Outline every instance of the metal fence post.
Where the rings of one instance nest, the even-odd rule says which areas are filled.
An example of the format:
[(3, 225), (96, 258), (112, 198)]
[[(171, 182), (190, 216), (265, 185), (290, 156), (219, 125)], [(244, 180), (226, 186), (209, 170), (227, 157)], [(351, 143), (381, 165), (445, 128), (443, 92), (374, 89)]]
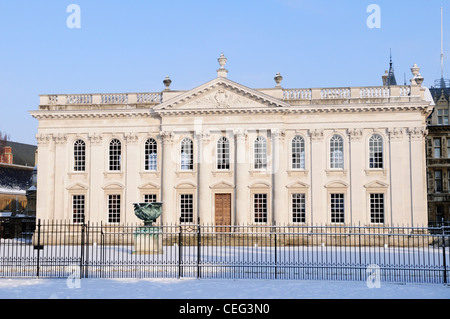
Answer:
[(182, 227), (180, 224), (179, 229), (178, 247), (179, 251), (178, 262), (178, 278), (179, 280), (182, 276)]
[(442, 232), (442, 240), (443, 258), (443, 274), (444, 284), (447, 284), (447, 277), (446, 260), (446, 252), (445, 235), (445, 227), (443, 219), (442, 222), (442, 226), (441, 224)]
[(201, 260), (201, 235), (200, 222), (200, 218), (198, 218), (198, 222), (197, 241), (197, 279), (201, 278), (200, 262)]
[(83, 278), (83, 270), (84, 258), (84, 254), (85, 246), (84, 248), (85, 242), (84, 238), (85, 232), (85, 225), (84, 222), (81, 226), (81, 241), (80, 246), (81, 244), (80, 261), (80, 279)]
[(41, 221), (40, 219), (38, 220), (37, 231), (38, 235), (37, 240), (37, 265), (36, 263), (37, 268), (37, 272), (36, 273), (38, 279), (40, 275), (40, 240), (40, 235)]

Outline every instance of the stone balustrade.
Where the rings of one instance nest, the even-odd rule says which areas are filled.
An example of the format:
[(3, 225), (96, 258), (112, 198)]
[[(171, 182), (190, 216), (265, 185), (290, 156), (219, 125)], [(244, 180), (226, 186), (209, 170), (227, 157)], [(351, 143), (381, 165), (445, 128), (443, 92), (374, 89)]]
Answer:
[[(280, 88), (276, 90), (260, 89), (267, 94), (274, 95), (269, 92), (280, 90), (281, 94), (277, 93), (277, 97), (294, 105), (298, 103), (302, 104), (309, 101), (320, 101), (321, 104), (332, 104), (339, 100), (350, 100), (354, 103), (370, 103), (372, 98), (376, 102), (380, 99), (385, 99), (387, 103), (390, 99), (395, 98), (407, 101), (416, 98), (423, 98), (423, 88), (417, 85), (409, 86), (400, 86), (356, 87), (330, 88), (300, 88), (288, 89)], [(132, 108), (141, 105), (150, 106), (162, 103), (166, 94), (169, 99), (174, 96), (161, 92), (147, 92), (143, 93), (125, 93), (103, 94), (40, 95), (40, 110), (64, 110), (108, 108), (108, 106), (120, 107), (122, 105), (126, 108)]]

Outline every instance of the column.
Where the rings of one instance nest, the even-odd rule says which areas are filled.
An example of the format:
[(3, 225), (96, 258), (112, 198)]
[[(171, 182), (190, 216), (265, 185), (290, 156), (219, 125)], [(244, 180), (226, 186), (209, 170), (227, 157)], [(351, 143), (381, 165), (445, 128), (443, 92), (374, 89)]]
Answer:
[(134, 132), (129, 134), (125, 135), (125, 144), (124, 151), (121, 156), (124, 160), (125, 187), (124, 194), (124, 206), (123, 204), (124, 215), (122, 220), (124, 223), (137, 222), (141, 221), (135, 216), (133, 203), (140, 203), (143, 199), (138, 197), (141, 195), (138, 191), (138, 187), (140, 164), (139, 166), (141, 153), (139, 150), (138, 137)]
[(105, 150), (102, 144), (103, 136), (96, 134), (89, 135), (89, 142), (90, 148), (89, 157), (87, 160), (87, 164), (89, 168), (89, 194), (87, 199), (88, 201), (87, 205), (89, 205), (88, 212), (89, 216), (86, 217), (92, 222), (99, 223), (108, 219), (107, 212), (104, 205), (105, 198), (104, 197), (103, 184), (105, 167), (104, 162), (105, 155)]
[(324, 188), (324, 179), (325, 171), (327, 168), (327, 159), (328, 153), (326, 147), (324, 147), (324, 134), (323, 130), (313, 130), (309, 132), (310, 142), (310, 160), (311, 172), (310, 177), (311, 193), (311, 197), (309, 201), (310, 205), (310, 216), (307, 215), (307, 222), (314, 225), (317, 224), (325, 225), (328, 221), (327, 200), (327, 192)]
[(174, 189), (174, 182), (177, 161), (176, 150), (174, 152), (174, 132), (165, 131), (160, 133), (163, 145), (162, 160), (162, 175), (161, 179), (162, 183), (161, 187), (162, 191), (162, 200), (163, 204), (162, 209), (161, 224), (166, 225), (174, 225), (178, 223), (177, 206), (177, 201)]
[(211, 200), (211, 191), (209, 181), (209, 177), (211, 170), (211, 159), (209, 155), (206, 150), (208, 149), (208, 145), (211, 139), (210, 137), (210, 133), (206, 131), (201, 132), (197, 132), (196, 135), (198, 155), (197, 183), (198, 195), (198, 201), (197, 205), (198, 211), (198, 215), (202, 224), (213, 224), (214, 220), (211, 220), (211, 211), (212, 207)]
[(54, 182), (53, 184), (54, 176), (54, 146), (52, 136), (51, 134), (37, 134), (38, 152), (37, 191), (36, 213), (37, 219), (46, 220), (53, 219), (54, 217), (53, 201), (54, 195)]
[(287, 196), (286, 180), (287, 182), (287, 161), (286, 157), (289, 152), (285, 144), (285, 131), (281, 130), (271, 130), (272, 146), (272, 223), (275, 225), (284, 225), (288, 223), (289, 219), (289, 199)]
[(251, 215), (249, 191), (248, 186), (249, 164), (246, 147), (247, 132), (243, 130), (237, 130), (234, 132), (235, 138), (235, 186), (236, 190), (235, 199), (235, 225), (243, 225), (251, 222)]
[(66, 154), (67, 135), (63, 134), (58, 134), (53, 137), (54, 141), (54, 161), (53, 184), (54, 182), (53, 191), (54, 189), (53, 218), (56, 220), (71, 220), (72, 218), (71, 209), (67, 210), (63, 209), (65, 208), (64, 201), (66, 197), (65, 191), (65, 187), (64, 182), (67, 171), (67, 163), (65, 154)]

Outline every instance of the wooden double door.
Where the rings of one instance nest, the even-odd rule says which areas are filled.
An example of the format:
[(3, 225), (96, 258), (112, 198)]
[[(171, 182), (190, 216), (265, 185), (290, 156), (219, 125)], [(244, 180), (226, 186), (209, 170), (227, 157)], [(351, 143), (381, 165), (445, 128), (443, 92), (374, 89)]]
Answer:
[[(231, 226), (231, 194), (215, 194), (215, 226)], [(217, 232), (229, 232), (231, 228), (227, 227), (217, 227)]]

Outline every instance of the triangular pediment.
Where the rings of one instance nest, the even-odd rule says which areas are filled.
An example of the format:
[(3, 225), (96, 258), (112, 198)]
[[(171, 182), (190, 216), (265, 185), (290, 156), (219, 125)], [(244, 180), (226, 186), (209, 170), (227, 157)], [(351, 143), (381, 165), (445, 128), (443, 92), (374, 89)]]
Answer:
[(365, 188), (388, 188), (389, 186), (389, 185), (383, 182), (379, 181), (374, 181), (364, 185)]
[(162, 113), (174, 111), (199, 112), (222, 110), (245, 110), (274, 108), (285, 107), (290, 107), (288, 103), (256, 90), (249, 88), (223, 77), (219, 77), (189, 91), (179, 95), (154, 107), (154, 111), (158, 113)]

